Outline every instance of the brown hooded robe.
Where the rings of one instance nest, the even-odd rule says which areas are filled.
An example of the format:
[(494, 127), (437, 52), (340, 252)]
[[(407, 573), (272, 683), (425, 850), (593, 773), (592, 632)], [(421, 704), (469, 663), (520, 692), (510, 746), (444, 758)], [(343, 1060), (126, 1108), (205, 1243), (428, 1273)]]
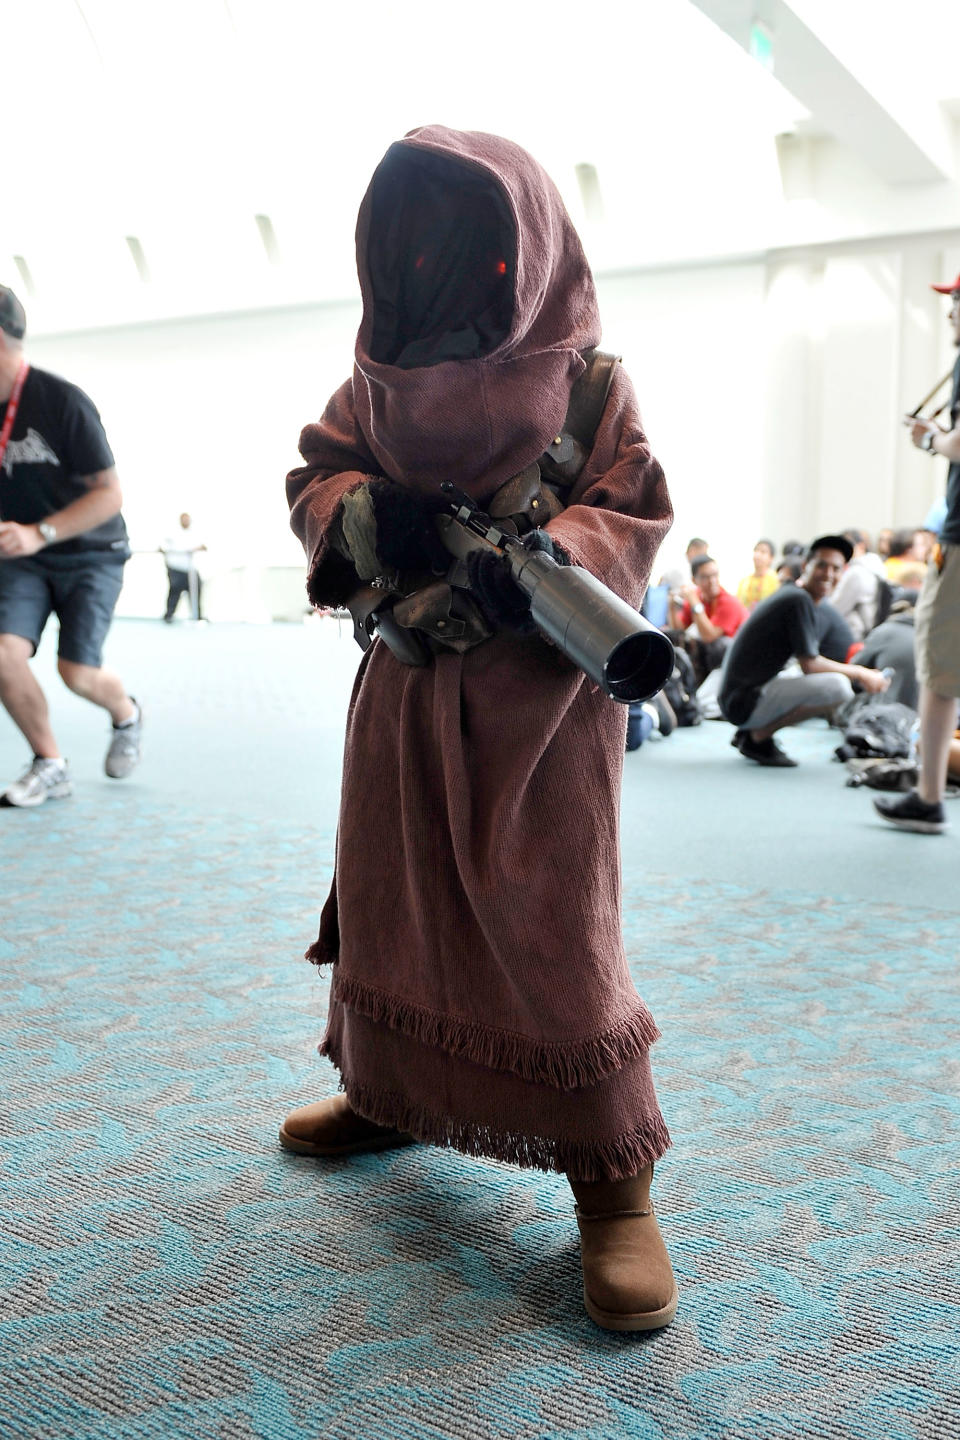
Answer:
[[(629, 1177), (670, 1144), (653, 1088), (647, 1051), (659, 1032), (630, 980), (621, 936), (618, 812), (626, 713), (542, 639), (503, 632), (464, 654), (442, 652), (425, 668), (405, 667), (377, 640), (360, 665), (348, 717), (335, 881), (309, 959), (334, 966), (324, 1051), (340, 1070), (347, 1096), (361, 1114), (429, 1141), (591, 1180)], [(571, 388), (584, 366), (580, 353), (600, 340), (595, 291), (578, 237), (551, 180), (523, 149), (497, 137), (430, 126), (413, 132), (387, 152), (359, 211), (356, 249), (364, 308), (352, 375), (299, 441), (305, 464), (287, 477), (293, 528), (307, 548), (311, 600), (341, 604), (358, 580), (330, 541), (344, 494), (376, 476), (430, 495), (448, 478), (480, 502), (541, 454), (563, 424)], [(591, 452), (564, 511), (547, 528), (573, 558), (637, 606), (672, 515), (662, 471), (649, 452), (630, 381), (618, 370)], [(487, 275), (488, 263), (503, 280), (452, 295), (441, 268)], [(439, 265), (423, 290), (412, 271)], [(450, 205), (464, 207), (466, 222), (451, 224)]]

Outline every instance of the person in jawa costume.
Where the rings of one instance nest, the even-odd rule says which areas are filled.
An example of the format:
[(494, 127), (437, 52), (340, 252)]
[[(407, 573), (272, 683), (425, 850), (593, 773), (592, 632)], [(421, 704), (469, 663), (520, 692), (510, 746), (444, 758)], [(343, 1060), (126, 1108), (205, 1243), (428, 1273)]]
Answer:
[(568, 405), (600, 332), (593, 280), (574, 227), (552, 182), (528, 153), (502, 138), (429, 125), (392, 146), (376, 170), (358, 216), (357, 251), (363, 306), (353, 374), (300, 436), (303, 465), (287, 477), (293, 526), (309, 557), (307, 592), (316, 605), (342, 605), (371, 579), (402, 594), (393, 614), (420, 637), (429, 663), (406, 665), (378, 638), (360, 664), (348, 717), (335, 879), (309, 959), (334, 966), (323, 1051), (341, 1072), (343, 1093), (292, 1112), (280, 1131), (285, 1148), (323, 1158), (419, 1141), (567, 1174), (577, 1205), (587, 1311), (598, 1324), (616, 1330), (652, 1330), (671, 1322), (678, 1302), (673, 1274), (649, 1199), (653, 1165), (671, 1143), (654, 1092), (648, 1052), (659, 1031), (628, 975), (621, 932), (618, 804), (627, 714), (534, 630), (525, 601), (496, 552), (472, 559), (469, 593), (444, 586), (434, 517), (447, 480), (561, 562), (582, 565), (630, 603), (638, 606), (672, 513), (662, 471), (649, 452), (631, 383), (617, 366), (592, 440), (568, 463), (545, 456), (569, 454)]

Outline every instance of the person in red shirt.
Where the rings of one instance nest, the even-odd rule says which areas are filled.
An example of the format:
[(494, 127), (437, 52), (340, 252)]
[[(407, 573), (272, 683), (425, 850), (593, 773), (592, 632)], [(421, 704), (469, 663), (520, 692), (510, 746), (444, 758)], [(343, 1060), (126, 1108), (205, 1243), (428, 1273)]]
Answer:
[[(691, 564), (693, 583), (682, 587), (670, 600), (670, 628), (685, 637), (685, 645), (693, 664), (699, 686), (709, 672), (719, 667), (733, 637), (748, 615), (747, 608), (720, 585), (718, 563), (707, 554), (695, 558)], [(685, 634), (692, 626), (695, 633)]]

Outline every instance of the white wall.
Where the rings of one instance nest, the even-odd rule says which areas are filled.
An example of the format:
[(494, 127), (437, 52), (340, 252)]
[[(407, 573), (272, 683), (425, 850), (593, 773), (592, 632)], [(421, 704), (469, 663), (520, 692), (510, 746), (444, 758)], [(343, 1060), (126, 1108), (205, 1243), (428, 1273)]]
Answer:
[(135, 547), (155, 545), (181, 510), (190, 511), (209, 534), (211, 543), (237, 561), (275, 564), (302, 558), (299, 546), (289, 533), (282, 483), (287, 470), (298, 461), (297, 442), (302, 425), (318, 417), (328, 396), (350, 373), (358, 310), (349, 305), (212, 317), (36, 339), (28, 345), (32, 362), (62, 373), (88, 391), (99, 408), (120, 470), (125, 496), (124, 510)]
[[(174, 526), (181, 511), (189, 511), (210, 548), (202, 563), (207, 575), (211, 618), (267, 619), (277, 603), (262, 601), (255, 572), (267, 567), (288, 567), (295, 578), (287, 608), (296, 611), (302, 592), (303, 551), (289, 528), (283, 481), (288, 470), (298, 462), (297, 441), (303, 425), (319, 417), (328, 396), (349, 374), (360, 307), (348, 304), (212, 317), (41, 338), (29, 343), (32, 362), (63, 374), (87, 390), (98, 406), (116, 458), (124, 493), (124, 512), (135, 551), (153, 551)], [(129, 565), (119, 614), (157, 614), (161, 611), (166, 579), (158, 556), (137, 554)]]
[[(941, 238), (874, 241), (771, 253), (742, 261), (654, 270), (598, 280), (606, 348), (620, 352), (634, 381), (651, 443), (668, 473), (677, 519), (661, 555), (661, 567), (679, 564), (688, 537), (706, 536), (731, 587), (746, 570), (757, 537), (810, 539), (817, 530), (916, 524), (943, 489), (946, 467), (909, 447), (900, 419), (953, 360), (943, 301), (928, 286), (960, 271), (960, 233), (950, 246)], [(296, 614), (302, 594), (302, 551), (290, 533), (282, 480), (297, 457), (298, 434), (350, 371), (359, 307), (345, 302), (37, 338), (29, 347), (33, 362), (67, 375), (90, 392), (101, 411), (120, 469), (132, 542), (141, 551), (155, 548), (182, 509), (190, 510), (208, 539), (213, 617), (264, 618), (281, 608), (277, 577), (256, 579), (262, 569), (289, 570), (289, 610)], [(164, 574), (156, 556), (141, 556), (130, 565), (120, 613), (158, 614)]]
[(775, 538), (809, 538), (812, 532), (856, 526), (875, 533), (880, 527), (917, 525), (944, 490), (946, 466), (911, 447), (901, 419), (951, 366), (955, 355), (946, 318), (947, 301), (930, 290), (930, 284), (953, 280), (960, 268), (960, 236), (957, 244), (917, 240), (822, 249), (770, 259), (766, 305), (767, 379), (764, 421), (764, 477), (762, 513)]
[(955, 355), (946, 318), (947, 301), (929, 288), (960, 273), (960, 233), (952, 245), (937, 237), (913, 237), (775, 251), (748, 261), (649, 272), (600, 282), (605, 345), (621, 351), (637, 386), (648, 435), (667, 472), (676, 511), (676, 523), (661, 552), (661, 569), (681, 565), (686, 541), (694, 534), (707, 538), (729, 587), (750, 569), (753, 542), (767, 534), (779, 546), (789, 539), (808, 540), (821, 531), (919, 524), (944, 489), (946, 466), (911, 447), (901, 419), (951, 366)]
[(603, 281), (599, 285), (605, 347), (620, 352), (637, 390), (645, 426), (655, 453), (665, 468), (675, 510), (675, 525), (661, 552), (661, 566), (683, 566), (686, 543), (694, 535), (705, 536), (729, 581), (731, 569), (748, 562), (762, 508), (762, 435), (756, 419), (762, 411), (765, 265), (756, 262), (655, 272)]

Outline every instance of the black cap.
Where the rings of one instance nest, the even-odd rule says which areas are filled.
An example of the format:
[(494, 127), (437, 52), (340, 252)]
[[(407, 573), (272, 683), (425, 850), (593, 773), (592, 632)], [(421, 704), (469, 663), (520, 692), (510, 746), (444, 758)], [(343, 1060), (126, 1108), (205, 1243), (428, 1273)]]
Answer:
[(6, 287), (0, 285), (0, 330), (15, 340), (21, 340), (24, 336), (26, 328), (26, 317), (22, 306), (14, 293)]
[(829, 534), (819, 537), (810, 543), (807, 552), (807, 560), (811, 558), (815, 551), (822, 549), (833, 549), (843, 554), (845, 562), (849, 563), (853, 554), (853, 547), (849, 539), (845, 535)]

